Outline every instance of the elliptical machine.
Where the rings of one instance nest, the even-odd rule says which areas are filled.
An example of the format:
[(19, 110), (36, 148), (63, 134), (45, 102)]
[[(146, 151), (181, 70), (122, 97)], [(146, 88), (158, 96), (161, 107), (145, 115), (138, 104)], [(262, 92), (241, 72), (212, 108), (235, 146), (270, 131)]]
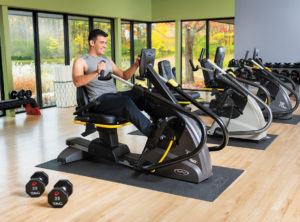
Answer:
[[(275, 119), (280, 119), (287, 120), (292, 118), (292, 114), (297, 108), (299, 104), (299, 97), (296, 91), (296, 86), (294, 82), (289, 78), (285, 76), (281, 76), (280, 74), (273, 72), (268, 68), (263, 65), (262, 60), (258, 55), (259, 50), (255, 47), (253, 54), (253, 59), (247, 59), (249, 51), (247, 51), (244, 59), (236, 60), (232, 59), (229, 63), (231, 67), (239, 67), (233, 71), (239, 78), (236, 78), (240, 81), (250, 85), (256, 84), (257, 81), (264, 89), (260, 87), (253, 85), (258, 88), (257, 95), (260, 98), (264, 101), (267, 100), (272, 111), (273, 117)], [(289, 96), (294, 96), (296, 102), (293, 108), (291, 100)], [(263, 110), (264, 115), (267, 115), (265, 110)], [(286, 84), (291, 83), (291, 87)], [(265, 88), (269, 92), (267, 93), (265, 92)], [(269, 94), (269, 99), (267, 95), (267, 94)]]
[[(292, 119), (292, 113), (298, 108), (299, 104), (299, 97), (296, 91), (293, 89), (279, 78), (284, 78), (277, 74), (272, 73), (270, 69), (269, 70), (263, 65), (261, 60), (258, 57), (258, 50), (255, 47), (252, 60), (249, 60), (254, 64), (253, 71), (256, 78), (260, 83), (262, 85), (270, 92), (271, 98), (270, 108), (271, 108), (274, 118), (281, 119)], [(295, 97), (295, 104), (293, 108), (289, 93)], [(257, 94), (260, 98), (264, 100), (265, 96), (261, 93), (260, 89)], [(292, 82), (292, 86), (294, 89), (294, 84), (290, 79), (285, 77), (288, 80)]]
[(163, 60), (158, 63), (158, 68), (160, 76), (163, 81), (168, 86), (170, 90), (176, 98), (181, 98), (181, 100), (183, 100), (187, 101), (195, 106), (204, 113), (212, 118), (218, 125), (223, 138), (222, 142), (219, 146), (209, 147), (209, 151), (218, 151), (224, 148), (228, 143), (229, 139), (229, 135), (228, 130), (225, 124), (219, 116), (218, 116), (208, 108), (201, 103), (197, 101), (195, 97), (193, 95), (193, 91), (183, 90), (179, 84), (177, 82), (169, 61), (167, 60)]
[(206, 144), (206, 133), (205, 126), (201, 120), (195, 115), (178, 104), (177, 100), (168, 89), (165, 84), (156, 73), (153, 68), (155, 53), (155, 49), (144, 49), (141, 54), (140, 69), (140, 79), (147, 77), (154, 86), (159, 94), (151, 92), (147, 89), (124, 80), (113, 74), (99, 77), (99, 81), (104, 81), (111, 78), (121, 81), (137, 93), (145, 96), (154, 102), (159, 105), (159, 112), (155, 116), (157, 127), (153, 137), (148, 139), (144, 148), (141, 154), (131, 153), (127, 145), (118, 142), (118, 137), (116, 128), (127, 124), (126, 121), (119, 119), (115, 116), (92, 113), (91, 108), (97, 105), (97, 100), (88, 103), (86, 92), (81, 88), (77, 88), (77, 96), (78, 106), (75, 113), (75, 119), (76, 123), (86, 125), (86, 131), (81, 135), (86, 136), (98, 130), (99, 136), (96, 140), (90, 141), (80, 137), (70, 138), (66, 141), (68, 147), (59, 154), (58, 161), (64, 164), (79, 160), (89, 156), (108, 160), (115, 163), (121, 164), (139, 171), (157, 174), (161, 176), (167, 177), (190, 182), (198, 183), (212, 176), (212, 168), (210, 156), (208, 148)]
[[(258, 141), (266, 137), (267, 135), (267, 131), (272, 121), (272, 113), (270, 108), (264, 102), (236, 80), (235, 76), (226, 73), (222, 68), (226, 49), (223, 47), (218, 47), (215, 56), (215, 63), (214, 63), (208, 59), (203, 59), (204, 51), (203, 48), (199, 59), (198, 60), (202, 67), (195, 67), (191, 60), (190, 62), (194, 71), (201, 69), (203, 69), (205, 86), (212, 89), (212, 95), (216, 97), (210, 101), (209, 107), (214, 112), (226, 123), (229, 133), (229, 137), (232, 138), (244, 139)], [(220, 134), (217, 123), (215, 121), (208, 130), (207, 135), (218, 135)], [(258, 104), (264, 107), (268, 113), (268, 121), (266, 122), (261, 109)]]

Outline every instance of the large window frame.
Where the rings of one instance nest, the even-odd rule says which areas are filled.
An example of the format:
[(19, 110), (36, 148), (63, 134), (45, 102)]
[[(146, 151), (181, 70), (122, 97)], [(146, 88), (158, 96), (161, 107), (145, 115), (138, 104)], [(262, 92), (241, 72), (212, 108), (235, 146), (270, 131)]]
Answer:
[[(55, 12), (44, 11), (36, 10), (32, 10), (9, 7), (8, 10), (31, 12), (33, 21), (34, 41), (35, 63), (35, 68), (37, 97), (37, 101), (40, 108), (46, 108), (55, 106), (56, 105), (43, 107), (42, 94), (41, 65), (40, 62), (41, 59), (40, 54), (39, 38), (38, 13), (43, 13), (59, 15), (63, 16), (64, 45), (65, 65), (70, 65), (71, 61), (70, 49), (69, 32), (69, 17), (72, 16), (76, 17), (77, 16), (87, 18), (89, 23), (89, 31), (94, 28), (94, 21), (98, 19), (102, 19), (110, 21), (111, 27), (111, 57), (114, 62), (115, 60), (115, 37), (114, 26), (115, 26), (113, 18), (93, 16), (89, 16), (78, 14), (74, 14)], [(135, 57), (138, 55), (134, 55), (134, 24), (142, 23), (146, 23), (147, 48), (152, 48), (152, 43), (151, 39), (152, 37), (152, 24), (157, 23), (162, 23), (175, 22), (174, 20), (166, 21), (159, 21), (153, 22), (138, 20), (123, 20), (122, 18), (121, 22), (128, 22), (130, 25), (130, 62), (131, 66), (135, 61)], [(182, 66), (182, 59), (183, 49), (182, 44), (183, 38), (182, 23), (188, 21), (206, 21), (206, 57), (210, 58), (209, 57), (209, 45), (210, 21), (218, 22), (218, 20), (234, 20), (234, 17), (228, 17), (224, 18), (215, 18), (192, 20), (181, 20), (181, 37), (180, 60), (181, 64), (180, 77), (180, 81), (182, 82), (183, 73)], [(3, 72), (2, 74), (0, 69), (0, 80), (2, 95), (4, 98)], [(130, 81), (134, 83), (135, 79), (133, 77)]]
[[(151, 33), (152, 31), (151, 36), (151, 45), (153, 45), (152, 42), (152, 35), (153, 31), (152, 28), (152, 24), (161, 23), (174, 23), (174, 27), (176, 22), (174, 21), (176, 20), (168, 20), (166, 21), (156, 21), (151, 23)], [(175, 50), (176, 52), (176, 36), (175, 31), (176, 33), (175, 26), (174, 28), (174, 44)], [(157, 63), (158, 65), (158, 61), (156, 60), (154, 69), (157, 70), (158, 70)], [(175, 57), (175, 52), (174, 53), (174, 59)], [(172, 66), (172, 61), (170, 61), (171, 63)], [(174, 63), (173, 65), (175, 65)]]
[[(0, 99), (1, 101), (5, 99), (4, 92), (3, 76), (2, 60), (1, 48), (1, 44), (0, 47), (0, 83), (1, 97)], [(0, 110), (0, 117), (3, 116), (5, 116), (5, 110)]]
[[(211, 18), (205, 19), (185, 20), (181, 20), (181, 41), (180, 58), (181, 64), (180, 77), (180, 81), (182, 84), (183, 76), (183, 70), (182, 63), (183, 49), (182, 45), (183, 37), (183, 33), (182, 26), (183, 22), (199, 21), (203, 21), (206, 22), (206, 43), (205, 54), (206, 58), (209, 58), (210, 56), (209, 52), (210, 42), (210, 21), (212, 21), (216, 22), (219, 20), (233, 20), (234, 22), (234, 17), (225, 17), (223, 18)], [(201, 91), (200, 89), (191, 89), (187, 88), (190, 90)], [(197, 65), (196, 63), (195, 65)]]
[[(146, 48), (151, 48), (151, 26), (152, 22), (141, 21), (125, 20), (122, 19), (121, 22), (125, 23), (129, 23), (130, 27), (130, 32), (129, 34), (130, 38), (129, 43), (130, 41), (130, 65), (132, 65), (135, 61), (135, 57), (139, 56), (134, 54), (135, 50), (134, 43), (134, 24), (138, 24), (145, 23), (146, 25)], [(134, 76), (133, 76), (130, 81), (133, 83), (135, 83), (135, 79)]]
[[(40, 10), (32, 10), (24, 9), (9, 7), (8, 10), (18, 11), (23, 12), (32, 12), (34, 42), (35, 74), (36, 79), (36, 83), (37, 103), (40, 108), (47, 108), (54, 107), (57, 105), (45, 106), (43, 105), (42, 96), (42, 90), (41, 67), (41, 54), (40, 56), (39, 34), (38, 13), (43, 13), (57, 15), (63, 15), (63, 21), (64, 43), (64, 49), (65, 65), (70, 65), (71, 61), (70, 51), (69, 32), (69, 16), (76, 16), (88, 18), (89, 24), (89, 31), (93, 29), (93, 21), (97, 19), (104, 19), (110, 21), (111, 27), (111, 59), (115, 62), (115, 41), (114, 22), (113, 18), (102, 17), (94, 16), (89, 16), (78, 14), (73, 14), (57, 12), (52, 12)], [(0, 77), (1, 90), (3, 91), (3, 82), (1, 79), (3, 76)], [(2, 61), (0, 65), (2, 66)], [(1, 75), (4, 74), (0, 72)], [(20, 111), (23, 112), (25, 111)]]

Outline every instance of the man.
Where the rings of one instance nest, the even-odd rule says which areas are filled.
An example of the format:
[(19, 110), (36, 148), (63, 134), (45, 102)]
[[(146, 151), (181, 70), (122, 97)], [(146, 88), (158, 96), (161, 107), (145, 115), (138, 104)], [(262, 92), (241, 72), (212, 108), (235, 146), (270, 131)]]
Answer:
[(141, 110), (150, 111), (154, 105), (144, 97), (136, 94), (132, 91), (119, 92), (118, 93), (113, 79), (102, 81), (98, 80), (98, 77), (101, 70), (104, 70), (104, 76), (111, 72), (120, 77), (126, 80), (130, 79), (134, 74), (139, 66), (139, 62), (140, 58), (137, 58), (134, 64), (128, 69), (124, 71), (120, 70), (114, 63), (113, 61), (105, 57), (104, 56), (107, 45), (107, 33), (99, 29), (96, 29), (90, 32), (88, 40), (89, 42), (89, 50), (87, 54), (75, 60), (73, 66), (73, 74), (72, 72), (73, 81), (76, 87), (85, 86), (89, 97), (89, 101), (98, 100), (100, 104), (96, 107), (93, 108), (92, 112), (104, 114), (108, 114), (122, 117), (131, 122), (145, 135), (149, 137), (154, 127), (150, 120), (141, 112)]

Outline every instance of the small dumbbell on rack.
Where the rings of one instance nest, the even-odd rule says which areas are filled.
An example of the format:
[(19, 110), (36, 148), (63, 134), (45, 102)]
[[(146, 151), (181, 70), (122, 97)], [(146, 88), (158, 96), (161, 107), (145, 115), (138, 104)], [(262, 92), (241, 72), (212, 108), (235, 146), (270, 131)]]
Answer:
[(54, 187), (50, 192), (48, 195), (48, 202), (52, 207), (57, 208), (61, 208), (67, 203), (68, 199), (68, 197), (72, 194), (73, 190), (73, 186), (71, 182), (68, 180), (59, 180), (54, 186)]
[(28, 99), (32, 97), (32, 91), (30, 90), (25, 90), (24, 96)]
[(48, 182), (48, 175), (43, 171), (36, 171), (31, 177), (29, 181), (26, 185), (26, 193), (31, 197), (39, 197), (42, 195), (45, 190), (45, 186), (47, 186)]

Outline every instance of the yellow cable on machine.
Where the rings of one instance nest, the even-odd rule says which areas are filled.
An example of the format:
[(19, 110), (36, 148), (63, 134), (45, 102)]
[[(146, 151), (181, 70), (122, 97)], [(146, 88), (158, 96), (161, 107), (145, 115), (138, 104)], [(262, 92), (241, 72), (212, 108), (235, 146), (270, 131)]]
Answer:
[[(170, 141), (169, 145), (168, 146), (168, 147), (165, 152), (161, 158), (158, 163), (160, 163), (164, 160), (172, 146), (174, 141), (176, 140), (176, 138), (174, 135), (174, 139)], [(155, 171), (155, 169), (150, 172), (152, 173), (156, 172)]]
[[(200, 90), (208, 91), (212, 91), (214, 89), (212, 88), (200, 88)], [(224, 89), (219, 88), (216, 90), (220, 91), (224, 91)]]
[[(179, 104), (191, 104), (191, 102), (189, 101), (178, 101)], [(196, 99), (197, 102), (202, 102), (206, 100), (202, 98), (201, 98)]]
[[(128, 125), (132, 124), (130, 123), (132, 122), (127, 122), (125, 123), (116, 125), (112, 125), (98, 124), (94, 124), (95, 127), (108, 128), (118, 128)], [(77, 124), (86, 125), (86, 122), (83, 122), (75, 120), (74, 123)]]

